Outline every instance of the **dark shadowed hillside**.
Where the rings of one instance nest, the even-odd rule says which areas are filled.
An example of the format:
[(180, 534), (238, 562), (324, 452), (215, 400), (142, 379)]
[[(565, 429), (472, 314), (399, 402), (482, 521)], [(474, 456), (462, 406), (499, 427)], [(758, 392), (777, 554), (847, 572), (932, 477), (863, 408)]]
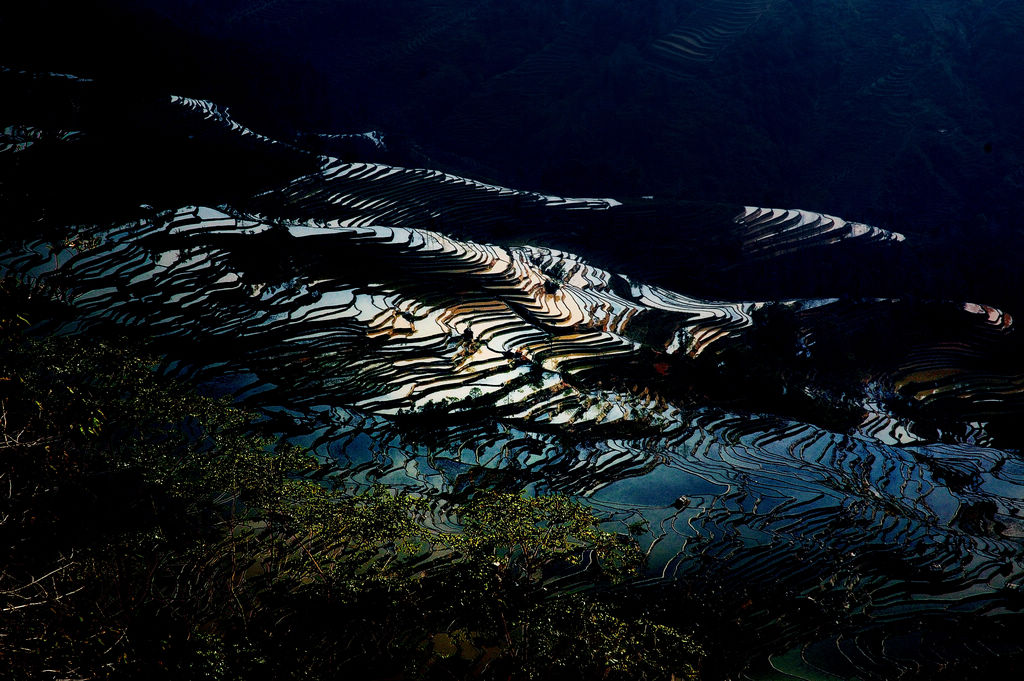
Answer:
[(13, 13), (4, 30), (19, 55), (52, 64), (130, 72), (139, 87), (162, 81), (199, 90), (193, 94), (239, 105), (241, 118), (332, 131), (374, 129), (409, 137), (445, 164), (507, 183), (562, 194), (664, 195), (715, 201), (808, 206), (894, 227), (985, 233), (1009, 228), (1024, 185), (1022, 140), (1018, 120), (1024, 15), (1014, 2), (843, 0), (585, 0), (504, 2), (383, 0), (375, 3), (319, 0), (167, 2), (148, 0), (131, 4), (135, 15), (127, 19), (108, 1), (107, 14), (96, 14), (90, 3), (43, 2)]
[[(74, 3), (56, 0), (4, 12), (1, 55), (7, 64), (102, 75), (132, 90), (170, 91), (232, 105), (236, 119), (272, 134), (380, 131), (389, 136), (390, 163), (454, 170), (458, 174), (560, 195), (607, 195), (806, 207), (861, 220), (940, 244), (929, 257), (972, 296), (1005, 305), (999, 280), (1018, 270), (999, 255), (1024, 247), (1015, 215), (1024, 198), (1024, 141), (1018, 124), (1023, 56), (1024, 13), (1014, 3), (908, 0), (895, 7), (886, 0), (692, 0), (471, 2), (466, 0), (364, 2), (311, 0), (131, 3), (130, 13), (116, 1)], [(895, 268), (883, 267), (866, 278), (876, 281), (900, 277)], [(994, 266), (998, 280), (979, 285), (976, 275)], [(863, 290), (865, 294), (899, 293), (909, 285), (902, 281), (891, 291)], [(830, 294), (792, 289), (782, 295)], [(721, 295), (751, 295), (732, 289)]]
[[(60, 641), (46, 657), (26, 642), (1, 654), (45, 675), (52, 664), (98, 680), (111, 663), (183, 679), (190, 664), (215, 679), (250, 678), (260, 669), (325, 680), (366, 663), (372, 678), (642, 678), (671, 670), (712, 680), (988, 678), (1003, 663), (1024, 659), (1024, 337), (1024, 231), (1017, 218), (1024, 200), (1024, 8), (1007, 0), (378, 0), (46, 1), (0, 10), (0, 290), (24, 308), (0, 315), (3, 448), (19, 453), (8, 474), (43, 481), (0, 500), (0, 529), (19, 566), (0, 574), (0, 593), (21, 641)], [(204, 442), (201, 399), (175, 396), (173, 415), (112, 421), (151, 379), (226, 397), (249, 410), (252, 428), (298, 448), (257, 504)], [(147, 533), (183, 517), (231, 550), (181, 554), (163, 538), (135, 556), (129, 534), (108, 552), (93, 542), (81, 565), (45, 536), (103, 538), (124, 524), (117, 511), (172, 497), (196, 509), (138, 516)], [(581, 533), (550, 560), (523, 543), (471, 543), (481, 497), (523, 512), (532, 533), (564, 521), (526, 512), (533, 507), (574, 514)], [(427, 553), (458, 569), (435, 576), (384, 534), (339, 555), (321, 519), (355, 515), (375, 527), (374, 503), (443, 542)], [(122, 348), (126, 336), (158, 357), (125, 365), (147, 381), (127, 386), (60, 348)], [(160, 555), (188, 567), (200, 558), (249, 601), (215, 589), (202, 608), (169, 583)], [(115, 616), (75, 617), (33, 579), (51, 569)], [(603, 541), (629, 550), (635, 573), (612, 589)], [(262, 467), (270, 450), (249, 440), (223, 453)], [(80, 480), (80, 452), (96, 470), (129, 466), (131, 476)], [(499, 580), (470, 579), (498, 602), (466, 594), (462, 569)], [(93, 575), (126, 564), (116, 595)], [(284, 509), (275, 494), (296, 483), (309, 496)], [(251, 504), (244, 534), (234, 531), (236, 500)], [(30, 512), (38, 499), (53, 508), (42, 531)], [(201, 474), (201, 496), (180, 497), (191, 474)], [(236, 542), (245, 544), (251, 569), (236, 569)], [(132, 601), (136, 580), (161, 582)], [(335, 645), (364, 629), (371, 639)], [(329, 560), (344, 579), (327, 579)]]

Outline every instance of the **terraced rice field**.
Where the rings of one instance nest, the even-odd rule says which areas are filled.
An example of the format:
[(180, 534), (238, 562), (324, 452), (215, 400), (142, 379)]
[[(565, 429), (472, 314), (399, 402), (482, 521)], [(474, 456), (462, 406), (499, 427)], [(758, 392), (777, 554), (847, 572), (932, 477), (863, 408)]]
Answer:
[(772, 0), (714, 0), (700, 3), (678, 28), (653, 43), (651, 48), (664, 62), (665, 68), (676, 73), (685, 73), (688, 67), (712, 62), (735, 41), (741, 38), (745, 32), (759, 20), (772, 6)]
[[(577, 494), (635, 533), (649, 554), (648, 573), (636, 590), (671, 603), (699, 603), (764, 677), (821, 673), (882, 680), (1022, 650), (1019, 634), (1020, 587), (1024, 581), (1024, 464), (1007, 425), (1024, 409), (1024, 374), (1014, 314), (981, 301), (850, 297), (717, 300), (646, 280), (661, 267), (712, 271), (705, 261), (732, 263), (733, 272), (801, 255), (810, 263), (840, 248), (856, 254), (913, 253), (914, 236), (809, 210), (678, 203), (668, 212), (646, 199), (567, 198), (497, 186), (442, 171), (320, 157), (253, 132), (212, 102), (177, 97), (164, 104), (227, 138), (312, 159), (316, 169), (230, 205), (140, 206), (132, 220), (70, 225), (58, 236), (27, 230), (0, 254), (2, 273), (71, 306), (71, 318), (54, 323), (62, 332), (89, 333), (110, 329), (154, 338), (165, 355), (164, 371), (189, 378), (264, 413), (278, 432), (315, 452), (340, 485), (357, 490), (381, 482), (422, 495), (445, 525), (450, 505), (482, 487)], [(3, 160), (32, 152), (32, 140), (74, 146), (70, 133), (39, 132), (25, 124), (5, 128)], [(869, 96), (899, 97), (912, 78), (896, 68)], [(752, 17), (764, 3), (715, 3), (709, 17)], [(679, 237), (653, 253), (632, 232), (647, 226), (654, 235)], [(554, 244), (585, 245), (597, 236), (597, 257)]]

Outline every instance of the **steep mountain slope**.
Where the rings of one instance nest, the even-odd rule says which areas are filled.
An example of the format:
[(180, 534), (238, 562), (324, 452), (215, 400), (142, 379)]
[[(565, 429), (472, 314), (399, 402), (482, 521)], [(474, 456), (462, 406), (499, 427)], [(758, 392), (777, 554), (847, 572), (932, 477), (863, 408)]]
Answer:
[[(722, 633), (726, 677), (769, 666), (800, 676), (816, 666), (838, 675), (882, 679), (969, 671), (988, 663), (971, 629), (998, 655), (1020, 655), (1024, 472), (1019, 451), (1024, 372), (1015, 309), (954, 295), (932, 299), (894, 294), (934, 291), (937, 246), (907, 234), (811, 211), (696, 202), (566, 198), (506, 188), (436, 170), (381, 163), (379, 138), (277, 140), (234, 119), (229, 108), (180, 95), (138, 97), (64, 75), (7, 70), (4, 84), (21, 95), (3, 112), (3, 272), (66, 304), (67, 315), (49, 326), (72, 333), (152, 336), (167, 360), (163, 368), (261, 410), (279, 432), (316, 452), (339, 484), (356, 490), (380, 481), (426, 497), (442, 524), (450, 502), (481, 488), (546, 490), (583, 495), (639, 535), (649, 551), (649, 580), (636, 591), (672, 603), (698, 602)], [(319, 153), (324, 144), (338, 144), (356, 155), (343, 159)], [(778, 295), (785, 290), (832, 292), (828, 297)], [(896, 281), (870, 281), (878, 270), (902, 275)], [(890, 296), (859, 296), (870, 285)]]

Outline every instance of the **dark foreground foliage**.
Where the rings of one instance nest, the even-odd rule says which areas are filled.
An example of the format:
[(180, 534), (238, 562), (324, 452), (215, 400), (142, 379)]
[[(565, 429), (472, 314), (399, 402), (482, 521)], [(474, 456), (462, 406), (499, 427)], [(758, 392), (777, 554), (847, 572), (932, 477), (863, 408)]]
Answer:
[(592, 510), (570, 499), (481, 492), (455, 510), (465, 530), (460, 533), (435, 529), (426, 501), (382, 487), (355, 494), (324, 484), (312, 456), (259, 435), (255, 417), (158, 375), (155, 363), (127, 344), (27, 334), (32, 301), (5, 282), (0, 331), (0, 674), (21, 679), (147, 678), (152, 679), (456, 679), (460, 678), (661, 679), (694, 677), (700, 651), (682, 631), (660, 623), (610, 586), (635, 574), (643, 559), (632, 539), (604, 531)]

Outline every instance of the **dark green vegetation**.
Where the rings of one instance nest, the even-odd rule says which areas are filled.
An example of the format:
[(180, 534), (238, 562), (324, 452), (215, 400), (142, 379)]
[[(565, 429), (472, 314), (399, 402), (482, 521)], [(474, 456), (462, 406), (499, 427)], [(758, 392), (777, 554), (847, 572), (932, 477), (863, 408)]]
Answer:
[(34, 304), (7, 282), (0, 331), (0, 396), (1, 402), (0, 483), (0, 669), (16, 678), (326, 679), (331, 678), (692, 678), (700, 649), (677, 627), (662, 623), (613, 587), (637, 571), (643, 558), (632, 538), (602, 530), (593, 511), (565, 497), (483, 493), (446, 512), (459, 516), (464, 532), (437, 529), (425, 501), (380, 487), (358, 493), (333, 488), (313, 457), (261, 435), (255, 417), (159, 375), (156, 363), (126, 343), (25, 334)]

